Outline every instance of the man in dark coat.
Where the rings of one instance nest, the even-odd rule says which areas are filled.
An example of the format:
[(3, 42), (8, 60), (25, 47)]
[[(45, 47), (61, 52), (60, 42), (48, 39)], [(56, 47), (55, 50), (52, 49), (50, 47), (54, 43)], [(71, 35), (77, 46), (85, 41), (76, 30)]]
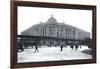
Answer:
[(72, 45), (70, 45), (70, 48), (74, 50), (74, 46)]
[(75, 45), (75, 50), (79, 49), (78, 48), (78, 45)]
[(61, 50), (62, 52), (63, 50), (63, 45), (60, 46)]
[(39, 42), (35, 41), (35, 51), (34, 52), (36, 52), (36, 51), (39, 52), (37, 43)]

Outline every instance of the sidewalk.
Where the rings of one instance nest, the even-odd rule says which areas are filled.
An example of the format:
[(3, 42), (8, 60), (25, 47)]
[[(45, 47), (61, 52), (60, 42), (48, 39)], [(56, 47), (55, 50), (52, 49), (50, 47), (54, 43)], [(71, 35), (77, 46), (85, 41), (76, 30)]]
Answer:
[(43, 48), (39, 48), (39, 52), (34, 53), (34, 48), (26, 49), (25, 48), (23, 52), (18, 52), (18, 63), (27, 62), (33, 62), (46, 61), (50, 61), (65, 60), (73, 60), (76, 59), (74, 60), (85, 59), (91, 59), (92, 57), (92, 55), (85, 54), (80, 51), (82, 51), (87, 49), (89, 48), (78, 49), (77, 51), (75, 50), (70, 49), (72, 48), (64, 47), (62, 52), (60, 51), (60, 47), (41, 47)]

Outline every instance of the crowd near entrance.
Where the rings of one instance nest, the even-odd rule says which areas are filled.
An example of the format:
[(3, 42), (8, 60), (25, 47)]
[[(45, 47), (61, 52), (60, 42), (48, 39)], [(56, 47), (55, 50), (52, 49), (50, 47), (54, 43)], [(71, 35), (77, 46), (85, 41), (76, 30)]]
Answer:
[(30, 36), (18, 36), (17, 39), (17, 43), (16, 41), (17, 47), (17, 51), (24, 51), (25, 48), (34, 48), (35, 49), (34, 52), (39, 52), (39, 49), (37, 48), (45, 46), (50, 47), (59, 47), (61, 52), (62, 50), (63, 52), (63, 48), (69, 46), (71, 49), (76, 50), (79, 48), (81, 48), (82, 45), (89, 46), (87, 47), (92, 48), (92, 44), (91, 46), (92, 40), (91, 39), (79, 40), (74, 40), (76, 39), (72, 40), (74, 39), (69, 39), (55, 38), (42, 37)]

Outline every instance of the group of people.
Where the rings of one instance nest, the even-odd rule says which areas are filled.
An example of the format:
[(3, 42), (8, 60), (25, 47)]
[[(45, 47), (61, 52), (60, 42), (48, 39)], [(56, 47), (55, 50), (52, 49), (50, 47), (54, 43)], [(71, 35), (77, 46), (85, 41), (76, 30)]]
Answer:
[[(79, 47), (79, 45), (75, 45), (74, 47), (74, 45), (70, 45), (70, 48), (74, 50), (77, 50)], [(36, 41), (35, 49), (34, 52), (39, 52), (38, 46), (38, 42)], [(64, 43), (62, 43), (61, 42), (60, 51), (63, 51), (64, 45)]]
[[(75, 46), (71, 45), (70, 48), (73, 48), (71, 49), (75, 50), (73, 49), (77, 50), (79, 46), (77, 45)], [(35, 48), (34, 52), (39, 52), (38, 45), (35, 45)], [(65, 46), (61, 45), (60, 47), (60, 51), (63, 51), (63, 47)], [(76, 48), (74, 48), (74, 47), (75, 47)]]
[[(73, 46), (75, 45), (70, 45), (70, 48), (74, 50), (78, 50), (79, 46), (77, 45)], [(60, 47), (61, 51), (63, 51), (63, 47), (65, 46), (61, 45)]]
[[(39, 52), (39, 44), (37, 40), (34, 42), (34, 50), (35, 48), (34, 53)], [(70, 48), (74, 50), (77, 50), (79, 47), (79, 45), (70, 45)], [(58, 47), (60, 47), (60, 51), (63, 51), (64, 46), (64, 42), (62, 42), (60, 46)], [(18, 44), (18, 48), (22, 50), (23, 51), (22, 45), (19, 43)]]
[(75, 45), (74, 47), (74, 45), (70, 45), (70, 48), (74, 49), (72, 50), (77, 50), (79, 47), (79, 45)]

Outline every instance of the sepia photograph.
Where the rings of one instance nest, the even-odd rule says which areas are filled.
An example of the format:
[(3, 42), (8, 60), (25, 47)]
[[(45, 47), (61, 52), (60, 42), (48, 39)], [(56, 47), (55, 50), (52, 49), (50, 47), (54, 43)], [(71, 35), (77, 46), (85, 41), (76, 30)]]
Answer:
[[(92, 11), (90, 10), (85, 10), (67, 9), (61, 9), (49, 8), (33, 7), (29, 7), (19, 6), (17, 7), (18, 11), (18, 23), (17, 30), (18, 28), (17, 35), (21, 35), (25, 37), (18, 37), (17, 40), (17, 55), (18, 63), (33, 62), (53, 61), (70, 60), (75, 60), (88, 59), (92, 59), (92, 51), (91, 46), (92, 34), (91, 30), (92, 32)], [(36, 36), (37, 38), (34, 37)]]

